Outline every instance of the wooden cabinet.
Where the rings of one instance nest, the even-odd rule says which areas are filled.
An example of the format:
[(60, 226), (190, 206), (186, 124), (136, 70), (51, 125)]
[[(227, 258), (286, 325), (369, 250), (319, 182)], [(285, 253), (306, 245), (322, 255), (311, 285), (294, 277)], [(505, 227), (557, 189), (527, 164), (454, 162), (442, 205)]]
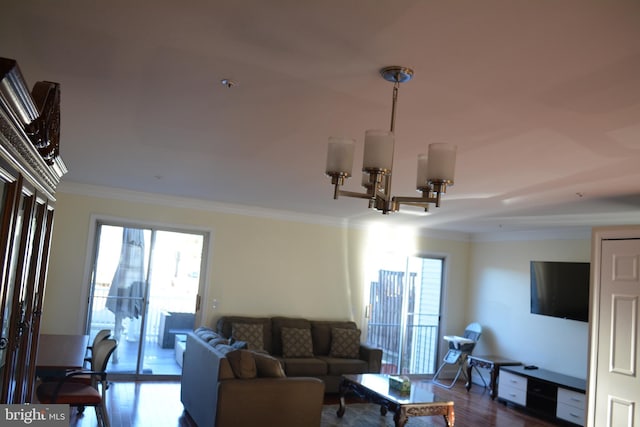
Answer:
[(585, 393), (581, 393), (559, 387), (558, 387), (556, 417), (583, 426), (585, 425), (585, 420), (586, 398)]
[(523, 408), (530, 413), (565, 424), (585, 426), (585, 397), (586, 381), (581, 379), (541, 369), (528, 370), (521, 366), (510, 366), (500, 368), (498, 391), (498, 399), (503, 402), (514, 404)]
[(499, 378), (498, 398), (509, 401), (522, 406), (526, 406), (527, 382), (527, 378), (522, 376), (516, 375), (509, 372), (501, 372)]
[(30, 402), (32, 397), (40, 322), (49, 254), (49, 247), (53, 220), (56, 186), (67, 170), (59, 155), (60, 94), (59, 85), (51, 82), (37, 82), (31, 91), (28, 90), (16, 62), (10, 59), (0, 58), (0, 403), (19, 403)]

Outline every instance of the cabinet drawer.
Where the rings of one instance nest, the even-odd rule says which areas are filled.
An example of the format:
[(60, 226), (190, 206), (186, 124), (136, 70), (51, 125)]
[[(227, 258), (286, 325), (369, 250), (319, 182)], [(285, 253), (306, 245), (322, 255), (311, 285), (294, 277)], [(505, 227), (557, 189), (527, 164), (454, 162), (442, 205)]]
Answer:
[(557, 398), (558, 404), (562, 403), (579, 409), (584, 410), (586, 406), (585, 402), (586, 400), (586, 394), (565, 389), (558, 387), (558, 394)]
[(556, 416), (561, 419), (566, 420), (581, 426), (585, 426), (585, 414), (584, 408), (577, 408), (573, 406), (567, 405), (566, 403), (562, 403), (558, 402), (557, 407)]
[(527, 378), (504, 371), (500, 371), (499, 380), (499, 386), (507, 386), (524, 391), (526, 394), (527, 386)]
[(516, 388), (510, 385), (506, 385), (505, 383), (501, 382), (498, 388), (498, 397), (505, 400), (515, 403), (522, 406), (526, 406), (526, 399), (527, 395), (526, 390)]

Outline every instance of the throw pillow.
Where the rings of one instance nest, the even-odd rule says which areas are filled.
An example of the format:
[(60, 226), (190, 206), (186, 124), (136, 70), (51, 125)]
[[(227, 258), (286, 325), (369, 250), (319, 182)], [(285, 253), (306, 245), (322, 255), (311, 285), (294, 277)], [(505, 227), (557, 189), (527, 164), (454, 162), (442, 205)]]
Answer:
[(227, 340), (223, 338), (213, 338), (209, 340), (208, 341), (209, 345), (214, 346), (214, 347), (218, 345), (229, 345), (228, 340)]
[(342, 358), (359, 358), (360, 339), (361, 331), (358, 329), (354, 329), (332, 328), (332, 337), (330, 355), (331, 357)]
[(235, 349), (248, 349), (248, 344), (247, 342), (238, 340), (234, 340), (232, 339), (230, 343), (229, 341), (229, 345)]
[(235, 341), (243, 341), (247, 343), (247, 348), (251, 350), (264, 351), (264, 341), (263, 326), (262, 324), (240, 323), (232, 323), (232, 339)]
[(252, 352), (245, 350), (234, 350), (226, 353), (226, 357), (236, 378), (247, 379), (255, 378), (257, 375), (256, 363)]
[(313, 351), (311, 335), (311, 329), (291, 328), (287, 328), (283, 327), (281, 330), (281, 337), (282, 341), (283, 357), (287, 358), (298, 357), (304, 358), (307, 357), (313, 357)]
[(200, 333), (199, 334), (200, 338), (207, 342), (208, 342), (215, 339), (224, 339), (224, 338), (213, 332), (202, 332)]
[(286, 377), (284, 371), (280, 362), (275, 358), (267, 354), (263, 353), (253, 353), (254, 358), (258, 377)]

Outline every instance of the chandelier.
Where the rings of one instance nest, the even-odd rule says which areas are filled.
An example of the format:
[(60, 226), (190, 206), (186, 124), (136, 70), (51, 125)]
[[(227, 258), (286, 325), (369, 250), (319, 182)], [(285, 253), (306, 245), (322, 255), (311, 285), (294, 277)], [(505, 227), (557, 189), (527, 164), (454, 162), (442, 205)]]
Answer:
[(394, 135), (396, 108), (399, 85), (410, 80), (413, 75), (413, 69), (397, 66), (389, 66), (380, 70), (381, 76), (386, 80), (393, 83), (393, 91), (390, 130), (367, 130), (365, 134), (362, 185), (367, 191), (363, 193), (341, 190), (346, 178), (351, 177), (354, 151), (354, 139), (342, 137), (329, 137), (326, 172), (334, 186), (334, 200), (341, 196), (369, 199), (369, 207), (386, 214), (400, 210), (400, 204), (422, 207), (426, 212), (430, 203), (439, 208), (442, 194), (446, 193), (446, 188), (453, 185), (456, 154), (457, 146), (441, 143), (429, 143), (428, 154), (418, 155), (417, 178), (417, 191), (422, 193), (422, 197), (401, 197), (391, 196), (391, 183), (394, 149)]

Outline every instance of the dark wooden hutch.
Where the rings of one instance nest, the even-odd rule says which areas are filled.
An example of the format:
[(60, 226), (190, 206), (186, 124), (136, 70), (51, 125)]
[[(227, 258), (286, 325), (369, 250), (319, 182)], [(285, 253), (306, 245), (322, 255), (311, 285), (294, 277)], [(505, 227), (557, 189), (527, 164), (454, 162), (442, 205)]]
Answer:
[(32, 398), (39, 333), (53, 219), (56, 187), (67, 169), (59, 154), (60, 118), (60, 90), (58, 84), (44, 81), (36, 83), (31, 91), (27, 88), (16, 61), (0, 57), (0, 308), (0, 403), (20, 403), (31, 402)]

